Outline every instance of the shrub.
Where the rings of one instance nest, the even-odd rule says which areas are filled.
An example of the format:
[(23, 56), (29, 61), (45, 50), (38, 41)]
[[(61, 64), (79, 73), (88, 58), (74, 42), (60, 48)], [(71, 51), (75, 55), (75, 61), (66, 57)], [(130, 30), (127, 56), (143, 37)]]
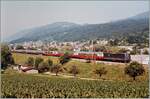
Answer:
[(144, 54), (148, 55), (149, 53), (149, 52), (146, 48), (143, 53)]
[(116, 53), (128, 53), (126, 52), (130, 50), (123, 48), (122, 48)]
[(41, 73), (49, 71), (50, 68), (48, 63), (46, 62), (42, 62), (39, 64), (38, 71), (40, 73)]
[(92, 60), (88, 59), (87, 58), (86, 63), (91, 63), (91, 61)]
[(26, 62), (27, 65), (30, 66), (34, 66), (34, 58), (33, 57), (29, 57)]
[(20, 50), (25, 48), (21, 45), (17, 45), (16, 48), (16, 50)]
[(35, 60), (35, 67), (37, 70), (39, 65), (42, 61), (43, 63), (43, 58), (37, 57)]
[(95, 73), (96, 74), (100, 76), (101, 78), (101, 76), (106, 74), (107, 72), (106, 68), (105, 67), (101, 67), (99, 68), (94, 71)]
[(65, 53), (64, 55), (59, 58), (60, 64), (62, 64), (62, 65), (70, 61), (70, 58), (68, 53)]
[(135, 55), (136, 54), (140, 54), (140, 51), (138, 47), (139, 46), (135, 46), (131, 49), (133, 50), (129, 53)]
[(52, 66), (53, 65), (53, 61), (49, 59), (47, 60), (48, 66)]
[(139, 62), (134, 61), (132, 62), (126, 67), (125, 68), (125, 74), (126, 74), (133, 78), (134, 81), (136, 77), (142, 75), (145, 71), (143, 66), (142, 65), (142, 64), (137, 63)]
[(1, 48), (1, 67), (2, 69), (6, 69), (8, 66), (8, 64), (14, 64), (15, 63), (11, 53), (8, 46), (4, 44), (4, 46), (2, 43)]

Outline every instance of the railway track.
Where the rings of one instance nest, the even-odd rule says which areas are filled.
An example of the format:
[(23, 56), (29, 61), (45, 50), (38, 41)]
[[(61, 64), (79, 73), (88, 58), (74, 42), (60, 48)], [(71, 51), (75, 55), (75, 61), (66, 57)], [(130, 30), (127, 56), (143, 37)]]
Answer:
[[(91, 62), (100, 63), (111, 65), (114, 64), (118, 65), (122, 65), (126, 63), (116, 62), (107, 61), (95, 60), (91, 60)], [(87, 60), (86, 59), (82, 59), (70, 58), (73, 60), (83, 62), (87, 62)], [(38, 54), (37, 57), (39, 55), (44, 56), (46, 55)], [(26, 53), (20, 53), (23, 54), (28, 54)], [(16, 52), (11, 52), (14, 53), (18, 53)], [(30, 54), (28, 55), (32, 55), (34, 54)], [(57, 56), (53, 56), (51, 57), (55, 57)], [(47, 57), (48, 57), (48, 56), (47, 55)]]

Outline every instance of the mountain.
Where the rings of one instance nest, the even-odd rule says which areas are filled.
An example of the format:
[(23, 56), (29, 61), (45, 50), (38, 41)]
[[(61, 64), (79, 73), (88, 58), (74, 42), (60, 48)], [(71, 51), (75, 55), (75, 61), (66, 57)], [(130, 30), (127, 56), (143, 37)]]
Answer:
[(46, 40), (50, 41), (54, 40), (59, 41), (72, 41), (81, 40), (86, 39), (84, 40), (93, 39), (102, 38), (109, 39), (125, 37), (132, 35), (131, 36), (141, 35), (141, 32), (146, 31), (144, 30), (148, 31), (149, 27), (149, 14), (148, 12), (144, 12), (135, 16), (127, 18), (128, 19), (118, 20), (118, 21), (101, 24), (89, 24), (81, 25), (69, 22), (58, 22), (46, 25), (39, 27), (28, 29), (20, 32), (13, 36), (16, 38), (10, 37), (12, 38), (10, 42), (13, 43), (28, 41)]
[(149, 12), (143, 12), (145, 13), (141, 13), (133, 17), (131, 17), (131, 19), (136, 20), (140, 19), (144, 19), (149, 18)]

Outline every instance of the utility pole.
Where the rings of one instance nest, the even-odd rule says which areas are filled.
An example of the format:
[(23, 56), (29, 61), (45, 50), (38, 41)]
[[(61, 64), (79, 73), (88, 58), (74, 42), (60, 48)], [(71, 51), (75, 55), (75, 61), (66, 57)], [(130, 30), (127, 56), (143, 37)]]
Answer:
[(143, 64), (142, 54), (143, 50), (141, 48), (140, 52), (141, 58), (141, 64)]
[(94, 64), (94, 51), (93, 40), (92, 41), (92, 58)]
[(95, 65), (94, 53), (95, 55), (94, 48), (94, 44), (92, 39), (92, 56), (93, 62)]

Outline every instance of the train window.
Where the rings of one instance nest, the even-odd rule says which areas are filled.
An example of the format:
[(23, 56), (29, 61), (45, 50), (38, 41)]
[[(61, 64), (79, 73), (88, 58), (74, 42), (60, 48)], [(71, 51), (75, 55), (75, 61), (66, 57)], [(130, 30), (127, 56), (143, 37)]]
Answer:
[(98, 53), (97, 56), (103, 56), (103, 53)]

